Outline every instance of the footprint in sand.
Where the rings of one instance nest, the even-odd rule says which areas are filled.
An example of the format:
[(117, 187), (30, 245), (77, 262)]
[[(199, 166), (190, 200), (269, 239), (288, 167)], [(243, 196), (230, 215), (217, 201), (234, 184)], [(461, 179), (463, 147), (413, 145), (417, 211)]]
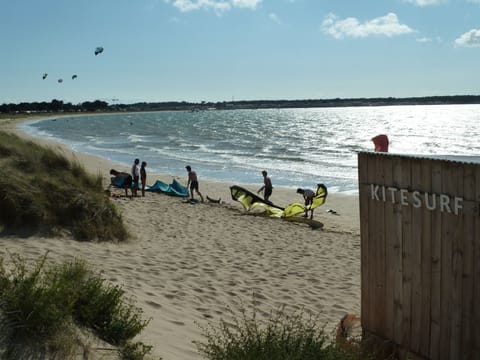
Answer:
[(181, 321), (169, 320), (169, 322), (175, 325), (184, 326), (185, 326), (185, 323)]
[(153, 301), (145, 301), (146, 304), (152, 307), (157, 309), (162, 307), (162, 305)]

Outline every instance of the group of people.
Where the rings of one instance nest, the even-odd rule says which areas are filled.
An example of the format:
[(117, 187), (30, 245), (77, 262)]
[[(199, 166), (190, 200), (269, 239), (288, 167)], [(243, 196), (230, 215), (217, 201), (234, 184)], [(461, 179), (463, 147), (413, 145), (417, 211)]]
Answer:
[[(121, 172), (114, 169), (110, 169), (110, 174), (114, 176), (110, 186), (118, 184), (121, 180), (122, 186), (125, 190), (125, 196), (128, 196), (128, 188), (130, 188), (132, 193), (132, 197), (137, 197), (138, 188), (140, 182), (142, 196), (145, 197), (145, 191), (147, 175), (146, 170), (147, 163), (144, 160), (139, 167), (140, 159), (135, 159), (131, 169), (131, 173)], [(188, 173), (187, 186), (190, 194), (190, 198), (193, 202), (195, 193), (199, 196), (202, 202), (204, 202), (204, 198), (199, 189), (198, 175), (194, 172), (189, 164), (185, 167)], [(268, 175), (267, 170), (262, 170), (263, 184), (257, 193), (263, 192), (264, 201), (271, 204), (270, 197), (273, 191), (273, 187), (271, 179)], [(308, 210), (308, 206), (312, 204), (315, 196), (315, 191), (304, 188), (298, 188), (297, 193), (303, 196), (306, 209), (304, 216), (307, 217), (310, 210), (310, 219), (313, 219), (313, 209)], [(374, 143), (376, 152), (388, 152), (389, 140), (387, 135), (382, 134), (376, 136), (371, 139)]]
[[(308, 213), (310, 210), (310, 219), (314, 218), (313, 217), (313, 209), (309, 209), (308, 205), (311, 205), (315, 196), (315, 192), (313, 190), (309, 189), (298, 188), (297, 193), (303, 196), (306, 209), (304, 217), (308, 217)], [(264, 183), (261, 188), (256, 192), (259, 193), (263, 191), (264, 199), (265, 203), (271, 203), (269, 199), (273, 191), (273, 187), (271, 179), (268, 175), (267, 171), (263, 169), (262, 174), (264, 181)]]
[(120, 184), (125, 190), (125, 196), (128, 197), (128, 189), (130, 189), (133, 197), (137, 197), (138, 195), (139, 184), (141, 185), (140, 187), (143, 198), (145, 195), (145, 191), (147, 175), (146, 168), (147, 164), (144, 160), (139, 167), (140, 161), (139, 158), (135, 159), (131, 169), (131, 173), (124, 172), (120, 172), (114, 169), (109, 170), (112, 177), (110, 186)]
[[(138, 195), (139, 183), (141, 186), (141, 193), (143, 198), (145, 195), (145, 191), (147, 175), (146, 168), (147, 164), (144, 160), (139, 167), (140, 162), (139, 158), (135, 159), (131, 169), (131, 173), (121, 172), (114, 169), (109, 170), (112, 177), (110, 186), (119, 186), (125, 188), (125, 196), (128, 197), (128, 189), (130, 189), (133, 197), (137, 197)], [(189, 164), (184, 168), (186, 168), (188, 174), (187, 185), (190, 194), (190, 198), (193, 202), (195, 193), (199, 196), (202, 202), (204, 202), (204, 198), (199, 189), (199, 184), (198, 177), (195, 171), (194, 172)], [(272, 182), (266, 170), (262, 170), (263, 184), (257, 193), (263, 192), (264, 201), (267, 203), (271, 203), (269, 199), (273, 191), (273, 187)], [(303, 196), (306, 206), (312, 204), (315, 193), (313, 190), (300, 188), (296, 191)], [(313, 210), (309, 210), (311, 211), (310, 219), (313, 217)], [(305, 218), (308, 213), (308, 209), (305, 214)]]
[[(118, 171), (114, 169), (110, 169), (110, 175), (112, 175), (111, 183), (109, 187), (114, 186), (124, 187), (125, 191), (125, 196), (128, 197), (128, 189), (130, 189), (133, 197), (137, 197), (138, 195), (139, 183), (142, 196), (144, 198), (147, 176), (146, 168), (147, 164), (144, 160), (139, 167), (140, 161), (137, 157), (132, 165), (130, 173)], [(200, 193), (198, 179), (196, 172), (192, 170), (191, 166), (187, 164), (186, 169), (188, 174), (187, 187), (190, 191), (191, 200), (194, 200), (194, 191), (200, 197), (202, 202), (204, 202), (203, 195)]]

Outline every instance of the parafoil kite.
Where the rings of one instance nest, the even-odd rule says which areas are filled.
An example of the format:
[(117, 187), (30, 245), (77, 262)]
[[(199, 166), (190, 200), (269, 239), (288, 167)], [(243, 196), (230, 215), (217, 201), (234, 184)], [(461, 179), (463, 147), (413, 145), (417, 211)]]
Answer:
[(57, 80), (59, 82), (57, 83), (62, 83), (63, 82), (63, 78), (62, 80), (61, 78)]
[(75, 74), (73, 75), (72, 76), (72, 80), (76, 79), (77, 77), (77, 75)]
[(48, 75), (49, 74), (45, 73), (42, 75), (42, 79), (46, 79)]
[(96, 56), (104, 51), (104, 48), (102, 47), (97, 47), (95, 50), (95, 56)]

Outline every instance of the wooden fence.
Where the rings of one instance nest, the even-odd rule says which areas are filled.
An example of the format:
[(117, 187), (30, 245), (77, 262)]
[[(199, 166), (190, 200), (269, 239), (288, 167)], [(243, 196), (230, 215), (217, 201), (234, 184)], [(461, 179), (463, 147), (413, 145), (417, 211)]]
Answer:
[(358, 154), (361, 234), (361, 316), (364, 331), (392, 341), (413, 355), (433, 360), (480, 359), (480, 164), (367, 152)]

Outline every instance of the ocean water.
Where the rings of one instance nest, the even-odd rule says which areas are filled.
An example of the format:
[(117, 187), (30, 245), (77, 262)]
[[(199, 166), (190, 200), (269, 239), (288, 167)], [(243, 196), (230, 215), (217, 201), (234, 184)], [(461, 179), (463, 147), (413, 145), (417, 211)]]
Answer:
[(118, 164), (118, 169), (129, 170), (134, 158), (139, 158), (148, 163), (147, 170), (151, 172), (186, 177), (185, 165), (190, 165), (197, 171), (199, 178), (245, 184), (260, 184), (262, 180), (261, 171), (267, 169), (274, 185), (293, 187), (313, 187), (320, 182), (326, 184), (330, 191), (353, 193), (358, 192), (357, 175), (357, 152), (373, 150), (372, 137), (383, 132), (390, 137), (390, 153), (436, 156), (458, 156), (469, 160), (480, 161), (480, 105), (441, 105), (419, 106), (407, 106), (319, 108), (244, 110), (219, 110), (192, 112), (185, 111), (110, 114), (75, 117), (63, 117), (22, 123), (18, 126), (30, 135), (62, 142), (77, 151), (104, 157)]

